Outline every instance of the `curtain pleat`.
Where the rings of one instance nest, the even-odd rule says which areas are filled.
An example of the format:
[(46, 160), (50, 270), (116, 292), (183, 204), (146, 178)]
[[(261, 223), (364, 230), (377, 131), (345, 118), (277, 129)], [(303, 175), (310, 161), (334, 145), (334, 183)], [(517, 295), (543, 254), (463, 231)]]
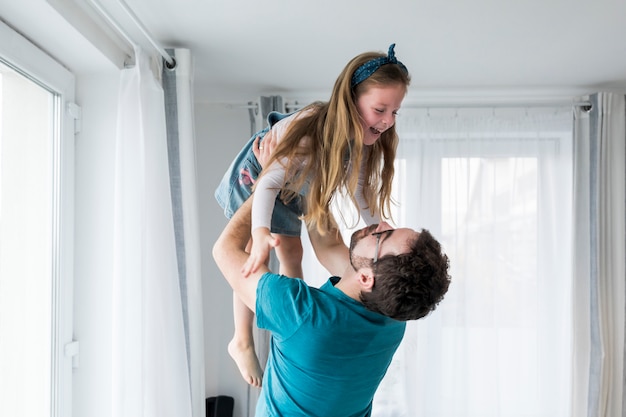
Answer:
[[(267, 118), (270, 112), (276, 111), (282, 113), (286, 112), (285, 108), (284, 97), (277, 95), (273, 95), (271, 96), (259, 96), (256, 106), (252, 106), (249, 110), (251, 135), (252, 135), (268, 126)], [(248, 103), (252, 105), (254, 103)]]
[(622, 416), (626, 411), (624, 404), (625, 309), (626, 277), (626, 218), (626, 102), (624, 94), (597, 93), (579, 99), (591, 103), (591, 108), (577, 107), (574, 122), (575, 147), (574, 166), (574, 235), (573, 239), (574, 255), (574, 351), (572, 409), (576, 417), (603, 417)]

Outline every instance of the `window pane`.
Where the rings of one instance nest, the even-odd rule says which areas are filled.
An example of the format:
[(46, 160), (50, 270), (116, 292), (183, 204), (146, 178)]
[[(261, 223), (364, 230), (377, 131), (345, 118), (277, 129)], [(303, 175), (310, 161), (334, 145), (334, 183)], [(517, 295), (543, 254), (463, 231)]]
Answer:
[(0, 376), (0, 416), (48, 416), (51, 409), (52, 351), (52, 329), (54, 201), (54, 95), (37, 84), (0, 63)]
[[(471, 283), (473, 296), (465, 300), (465, 307), (474, 313), (467, 319), (475, 322), (466, 324), (477, 326), (525, 327), (536, 320), (536, 289), (537, 273), (538, 167), (537, 158), (514, 157), (504, 158), (442, 158), (442, 236), (454, 236), (459, 241), (475, 243), (450, 250), (449, 256), (458, 264), (463, 265), (468, 277), (473, 278)], [(466, 285), (463, 274), (456, 280), (455, 285)], [(498, 294), (498, 297), (485, 297), (485, 294)]]
[[(462, 305), (463, 315), (459, 318), (444, 315), (445, 335), (443, 356), (453, 358), (459, 343), (463, 344), (469, 359), (465, 371), (472, 383), (467, 386), (467, 403), (462, 406), (469, 415), (489, 415), (493, 410), (491, 398), (497, 397), (502, 416), (523, 415), (536, 415), (541, 412), (540, 392), (541, 384), (536, 383), (541, 377), (539, 356), (542, 342), (537, 338), (540, 333), (537, 279), (538, 159), (521, 157), (475, 158), (442, 158), (442, 235), (454, 235), (457, 240), (472, 243), (449, 250), (449, 256), (460, 269), (454, 280), (455, 289), (450, 292), (447, 302)], [(443, 375), (455, 375), (455, 369), (444, 366)], [(452, 413), (461, 411), (450, 405)], [(461, 342), (458, 333), (464, 334)]]

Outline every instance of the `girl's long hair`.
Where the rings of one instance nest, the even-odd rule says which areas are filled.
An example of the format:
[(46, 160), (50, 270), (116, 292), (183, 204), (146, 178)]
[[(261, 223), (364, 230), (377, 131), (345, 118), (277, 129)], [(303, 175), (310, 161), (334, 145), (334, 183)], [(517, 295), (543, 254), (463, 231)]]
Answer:
[[(394, 162), (398, 140), (395, 125), (385, 131), (371, 147), (370, 152), (363, 152), (363, 132), (356, 104), (358, 97), (373, 86), (382, 87), (400, 84), (408, 88), (410, 81), (410, 75), (397, 64), (384, 64), (368, 78), (351, 89), (351, 78), (356, 69), (368, 61), (385, 55), (369, 51), (354, 58), (346, 66), (335, 82), (329, 102), (315, 102), (302, 109), (301, 114), (293, 120), (284, 137), (273, 153), (268, 165), (276, 161), (286, 161), (286, 174), (281, 196), (286, 202), (292, 199), (308, 184), (308, 191), (305, 197), (303, 219), (309, 229), (315, 227), (322, 235), (336, 227), (330, 209), (337, 192), (343, 193), (360, 209), (355, 196), (362, 159), (365, 153), (365, 169), (366, 175), (363, 185), (363, 196), (372, 215), (378, 215), (382, 218), (391, 218), (391, 189), (394, 172)], [(301, 166), (303, 159), (307, 164)]]

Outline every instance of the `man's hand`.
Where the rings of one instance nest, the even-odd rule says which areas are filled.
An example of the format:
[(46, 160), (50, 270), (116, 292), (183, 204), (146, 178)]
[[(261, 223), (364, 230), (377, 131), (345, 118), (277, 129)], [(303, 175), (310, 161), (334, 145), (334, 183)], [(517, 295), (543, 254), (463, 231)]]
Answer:
[(242, 273), (246, 278), (252, 273), (256, 272), (260, 266), (266, 264), (269, 258), (271, 249), (279, 245), (280, 243), (279, 239), (273, 236), (268, 228), (264, 227), (259, 227), (252, 232), (252, 245), (249, 257), (242, 269)]
[(273, 135), (273, 131), (269, 130), (263, 138), (257, 137), (255, 139), (252, 146), (253, 153), (263, 169), (268, 165), (270, 160), (276, 144)]
[(260, 265), (256, 272), (249, 274), (247, 278), (242, 274), (242, 269), (248, 260), (249, 256), (245, 249), (250, 239), (250, 215), (252, 203), (252, 196), (237, 210), (214, 245), (213, 250), (213, 256), (216, 263), (224, 276), (240, 299), (245, 303), (247, 307), (254, 311), (256, 307), (256, 290), (258, 282), (263, 274), (268, 271), (266, 265)]

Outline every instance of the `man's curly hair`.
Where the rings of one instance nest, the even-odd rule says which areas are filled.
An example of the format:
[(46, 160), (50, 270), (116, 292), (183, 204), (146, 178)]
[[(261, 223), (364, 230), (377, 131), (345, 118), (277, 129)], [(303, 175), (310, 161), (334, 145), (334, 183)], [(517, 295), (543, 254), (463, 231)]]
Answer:
[(369, 309), (397, 320), (405, 321), (418, 319), (430, 314), (442, 300), (448, 289), (450, 282), (450, 278), (448, 274), (449, 262), (447, 255), (442, 252), (440, 243), (426, 230), (422, 229), (421, 233), (415, 241), (411, 242), (409, 252), (401, 255), (387, 255), (378, 259), (377, 263), (373, 267), (375, 278), (374, 285), (371, 292), (361, 292), (360, 298), (363, 304)]

